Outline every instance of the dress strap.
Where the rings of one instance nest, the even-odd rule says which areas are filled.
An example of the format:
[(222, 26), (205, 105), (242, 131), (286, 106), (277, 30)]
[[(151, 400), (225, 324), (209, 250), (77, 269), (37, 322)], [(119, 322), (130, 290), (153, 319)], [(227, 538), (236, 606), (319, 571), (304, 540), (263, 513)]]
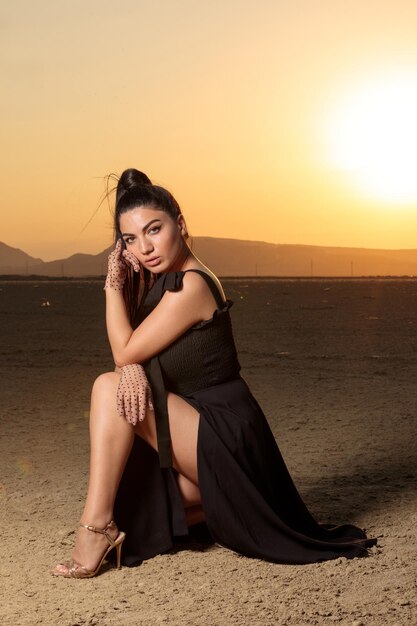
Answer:
[(184, 273), (189, 272), (195, 272), (202, 276), (205, 281), (209, 287), (218, 307), (221, 308), (225, 305), (225, 303), (217, 285), (212, 277), (206, 272), (202, 270), (196, 269), (191, 269), (183, 271)]

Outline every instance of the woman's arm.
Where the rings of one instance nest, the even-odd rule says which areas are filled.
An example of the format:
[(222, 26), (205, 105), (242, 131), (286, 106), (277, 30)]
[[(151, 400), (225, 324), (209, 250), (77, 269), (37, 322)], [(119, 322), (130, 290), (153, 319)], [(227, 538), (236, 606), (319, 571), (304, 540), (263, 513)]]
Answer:
[(189, 272), (184, 275), (181, 290), (173, 292), (167, 291), (155, 308), (134, 331), (129, 320), (122, 292), (106, 288), (106, 318), (107, 330), (115, 364), (120, 367), (130, 364), (144, 362), (164, 349), (178, 338), (193, 325), (212, 316), (216, 306), (214, 298), (204, 279), (195, 272)]

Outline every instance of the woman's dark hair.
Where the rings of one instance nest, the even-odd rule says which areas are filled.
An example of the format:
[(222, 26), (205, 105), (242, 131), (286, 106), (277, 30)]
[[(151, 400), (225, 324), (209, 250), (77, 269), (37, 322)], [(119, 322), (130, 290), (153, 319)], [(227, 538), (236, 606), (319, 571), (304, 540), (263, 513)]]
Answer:
[(123, 172), (118, 181), (116, 191), (115, 218), (115, 232), (116, 238), (121, 237), (120, 228), (120, 216), (124, 213), (138, 207), (145, 206), (166, 212), (175, 220), (180, 215), (181, 211), (177, 202), (170, 192), (162, 187), (153, 184), (145, 174), (135, 169), (128, 169)]
[[(177, 202), (170, 192), (164, 188), (153, 184), (145, 173), (132, 168), (124, 171), (118, 179), (116, 190), (116, 198), (114, 216), (115, 242), (122, 237), (120, 229), (120, 215), (134, 209), (145, 206), (164, 211), (174, 220), (182, 213)], [(132, 326), (136, 327), (140, 321), (144, 301), (154, 278), (153, 274), (147, 269), (141, 266), (140, 274), (135, 272), (130, 267), (124, 287), (123, 293)]]

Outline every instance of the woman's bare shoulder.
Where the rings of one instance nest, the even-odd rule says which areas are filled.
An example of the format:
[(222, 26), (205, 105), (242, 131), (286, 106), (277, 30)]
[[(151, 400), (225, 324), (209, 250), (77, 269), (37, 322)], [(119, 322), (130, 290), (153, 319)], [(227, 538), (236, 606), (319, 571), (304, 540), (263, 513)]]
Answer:
[[(183, 280), (191, 281), (191, 284), (197, 285), (199, 284), (201, 289), (205, 287), (201, 286), (205, 283), (204, 279), (195, 271), (191, 270), (196, 270), (201, 271), (209, 275), (209, 276), (213, 281), (216, 285), (218, 289), (224, 300), (225, 300), (225, 296), (223, 288), (221, 283), (218, 277), (206, 266), (201, 262), (190, 267), (185, 270), (185, 274)], [(199, 278), (189, 278), (190, 275)]]

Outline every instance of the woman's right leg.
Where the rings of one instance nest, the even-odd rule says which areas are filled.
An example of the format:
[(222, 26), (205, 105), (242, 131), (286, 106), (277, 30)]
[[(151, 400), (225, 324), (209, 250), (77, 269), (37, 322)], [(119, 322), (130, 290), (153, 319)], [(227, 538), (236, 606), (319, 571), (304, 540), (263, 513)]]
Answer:
[[(132, 426), (125, 420), (118, 415), (115, 402), (115, 395), (120, 377), (118, 373), (110, 372), (101, 375), (96, 379), (92, 389), (90, 411), (90, 471), (87, 495), (80, 523), (104, 529), (113, 516), (113, 506), (118, 487), (126, 462), (131, 450), (135, 436)], [(109, 546), (107, 539), (101, 534), (91, 532), (84, 528), (78, 528), (72, 558), (90, 570), (94, 571), (104, 551)], [(69, 568), (64, 564), (58, 564), (55, 569), (57, 574), (65, 574)], [(108, 532), (114, 539), (117, 535), (117, 529), (112, 529)]]
[[(132, 446), (135, 432), (156, 449), (156, 429), (154, 413), (149, 409), (145, 419), (134, 428), (117, 413), (116, 394), (120, 376), (116, 371), (100, 375), (93, 386), (90, 416), (90, 433), (91, 453), (89, 486), (81, 523), (103, 528), (112, 518), (113, 506), (119, 482)], [(198, 412), (181, 398), (169, 393), (167, 400), (171, 434), (174, 466), (180, 474), (179, 485), (185, 507), (190, 506), (190, 516), (191, 524), (201, 520), (202, 513), (196, 509), (200, 501), (198, 485), (197, 462), (197, 441), (199, 418)], [(94, 570), (107, 544), (105, 537), (79, 527), (72, 559), (82, 564), (90, 570)], [(65, 573), (65, 565), (57, 565), (57, 573)]]

